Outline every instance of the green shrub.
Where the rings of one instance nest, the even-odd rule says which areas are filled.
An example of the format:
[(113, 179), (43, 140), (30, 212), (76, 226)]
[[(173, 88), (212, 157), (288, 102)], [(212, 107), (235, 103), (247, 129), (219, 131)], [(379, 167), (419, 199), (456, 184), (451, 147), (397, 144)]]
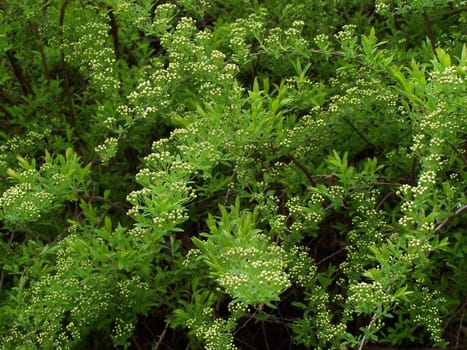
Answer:
[(168, 1), (163, 3), (145, 0), (94, 1), (0, 2), (0, 334), (1, 349), (205, 348), (210, 349), (263, 348), (363, 349), (368, 344), (405, 348), (463, 346), (467, 287), (465, 274), (466, 142), (467, 49), (463, 32), (467, 23), (465, 1)]

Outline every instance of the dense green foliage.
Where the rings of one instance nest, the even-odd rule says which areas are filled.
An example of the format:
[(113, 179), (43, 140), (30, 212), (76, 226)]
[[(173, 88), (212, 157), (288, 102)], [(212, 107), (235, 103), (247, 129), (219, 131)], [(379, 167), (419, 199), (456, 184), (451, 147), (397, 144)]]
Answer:
[(161, 1), (141, 0), (24, 0), (0, 4), (0, 349), (18, 349), (364, 349), (376, 345), (397, 348), (457, 348), (466, 347), (467, 269), (467, 171), (467, 45), (467, 0), (389, 0)]

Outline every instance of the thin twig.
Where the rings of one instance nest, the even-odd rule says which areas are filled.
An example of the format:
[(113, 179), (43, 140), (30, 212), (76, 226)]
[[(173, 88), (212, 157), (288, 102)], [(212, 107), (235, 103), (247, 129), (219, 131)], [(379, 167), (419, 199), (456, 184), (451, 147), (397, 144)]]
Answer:
[(319, 265), (324, 262), (339, 254), (346, 249), (345, 248), (344, 246), (343, 248), (342, 248), (328, 256), (324, 258), (317, 263), (315, 264), (318, 265)]
[(462, 154), (455, 146), (456, 145), (454, 145), (447, 141), (447, 144), (454, 150), (457, 155), (461, 158), (465, 165), (467, 165), (467, 160)]
[(171, 320), (170, 320), (168, 321), (167, 321), (163, 330), (156, 345), (153, 349), (153, 350), (157, 350), (160, 346), (164, 337), (171, 322)]
[(434, 232), (436, 233), (440, 231), (447, 223), (449, 220), (457, 216), (463, 212), (465, 210), (467, 210), (467, 205), (465, 205), (460, 208), (452, 215), (446, 218), (435, 228)]
[(11, 50), (6, 51), (6, 55), (8, 59), (9, 64), (15, 76), (18, 80), (21, 86), (22, 91), (25, 96), (30, 95), (28, 94), (34, 95), (34, 94), (26, 79), (25, 78), (21, 69), (17, 62), (15, 57)]
[(394, 192), (392, 191), (388, 193), (387, 193), (378, 203), (375, 208), (376, 211), (378, 211), (382, 205), (390, 196), (394, 194)]
[(465, 302), (462, 308), (462, 313), (459, 321), (459, 325), (456, 337), (455, 349), (457, 350), (459, 345), (460, 334), (462, 329), (463, 319), (464, 321), (465, 308), (467, 304)]
[(427, 11), (425, 10), (423, 14), (424, 19), (427, 32), (431, 45), (433, 52), (436, 53), (436, 40), (432, 25), (432, 23)]
[(451, 10), (445, 13), (442, 18), (445, 19), (453, 15), (463, 12), (467, 12), (467, 7), (461, 7), (463, 8), (459, 8)]
[(342, 117), (342, 118), (357, 134), (361, 139), (371, 147), (376, 150), (380, 150), (368, 140), (351, 122), (351, 121), (346, 118), (347, 117)]
[(255, 309), (255, 310), (245, 322), (238, 328), (233, 333), (234, 336), (242, 329), (246, 327), (246, 326), (256, 315), (258, 311), (258, 309)]
[[(0, 278), (0, 290), (2, 289), (3, 285), (4, 277), (4, 273), (5, 271), (2, 267), (2, 270)], [(9, 247), (10, 246), (14, 238), (14, 232), (11, 232), (11, 234), (10, 238), (8, 242)]]
[(267, 337), (265, 325), (264, 321), (263, 320), (262, 325), (263, 336), (265, 344), (267, 350), (270, 350), (270, 348)]
[(137, 340), (135, 336), (133, 335), (131, 338), (131, 339), (137, 350), (143, 350)]
[(388, 186), (399, 187), (403, 184), (395, 182), (389, 182), (379, 181), (371, 184), (371, 185), (378, 186)]
[(304, 165), (303, 165), (299, 162), (292, 156), (289, 156), (291, 160), (305, 175), (309, 181), (311, 186), (315, 187), (316, 186), (316, 182), (314, 181), (313, 177), (305, 167)]
[[(63, 78), (64, 87), (65, 95), (67, 96), (67, 100), (69, 111), (71, 118), (71, 125), (74, 129), (76, 125), (75, 118), (74, 104), (70, 88), (70, 84), (66, 66), (65, 59), (65, 54), (63, 48), (61, 48), (60, 53)], [(59, 25), (60, 29), (61, 43), (63, 47), (64, 41), (64, 33), (63, 29), (64, 25), (64, 20), (66, 8), (70, 0), (65, 0), (62, 5), (60, 13)]]
[[(257, 348), (247, 343), (241, 339), (236, 339), (236, 341), (244, 346), (249, 349), (253, 350), (257, 350)], [(187, 350), (188, 350), (188, 348), (184, 349)]]
[(224, 200), (224, 204), (222, 205), (226, 206), (228, 201), (228, 199), (230, 195), (231, 191), (230, 187), (234, 180), (236, 176), (236, 171), (233, 171), (233, 172), (230, 178), (226, 194)]
[(461, 306), (457, 307), (457, 309), (453, 312), (451, 313), (449, 318), (446, 320), (445, 325), (443, 328), (443, 331), (445, 331), (447, 327), (456, 316), (459, 312), (461, 312), (467, 305), (467, 297), (464, 302)]
[(111, 7), (109, 6), (110, 8), (108, 13), (110, 21), (111, 33), (114, 46), (114, 50), (115, 56), (117, 60), (120, 58), (119, 41), (118, 30), (118, 25), (115, 16)]
[[(372, 326), (372, 324), (376, 318), (376, 313), (374, 313), (367, 327), (368, 333), (371, 330)], [(367, 341), (366, 336), (366, 334), (364, 334), (359, 347), (358, 350), (362, 350), (364, 346)]]
[(37, 23), (32, 22), (31, 24), (35, 38), (36, 38), (41, 59), (44, 71), (44, 76), (47, 81), (50, 81), (50, 76), (46, 58), (44, 50)]
[(280, 310), (279, 306), (277, 302), (275, 302), (276, 308), (277, 308), (277, 312), (281, 321), (287, 333), (292, 344), (297, 344), (293, 338), (292, 334), (290, 333), (289, 328), (287, 322), (284, 318)]

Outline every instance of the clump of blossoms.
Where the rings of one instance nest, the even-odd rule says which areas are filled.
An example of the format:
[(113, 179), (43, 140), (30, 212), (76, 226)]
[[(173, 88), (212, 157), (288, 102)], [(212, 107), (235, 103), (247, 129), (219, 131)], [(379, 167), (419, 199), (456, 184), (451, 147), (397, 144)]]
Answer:
[(89, 166), (83, 167), (80, 163), (78, 156), (69, 148), (64, 154), (53, 157), (47, 152), (44, 158), (45, 162), (37, 169), (35, 160), (30, 161), (18, 156), (19, 169), (15, 170), (11, 169), (7, 170), (8, 175), (16, 184), (5, 190), (0, 197), (0, 217), (12, 228), (24, 228), (26, 224), (36, 222), (43, 216), (61, 207), (66, 200), (75, 200), (80, 192), (84, 192), (84, 187), (89, 170)]
[(95, 151), (97, 155), (98, 155), (103, 163), (106, 163), (116, 155), (118, 148), (118, 138), (113, 137), (109, 137), (101, 144), (95, 147)]
[(279, 301), (279, 295), (291, 285), (285, 270), (286, 264), (285, 253), (281, 248), (271, 245), (261, 251), (255, 247), (235, 247), (228, 250), (219, 256), (219, 262), (224, 268), (217, 279), (217, 281), (224, 291), (235, 299), (237, 299), (252, 305), (269, 304), (273, 301)]
[[(389, 15), (399, 14), (406, 15), (412, 13), (420, 13), (429, 9), (433, 8), (434, 4), (432, 1), (422, 0), (414, 0), (410, 1), (402, 0), (377, 0), (375, 4), (375, 8), (377, 13), (388, 16)], [(450, 5), (461, 5), (458, 3), (463, 1), (456, 0), (440, 0), (435, 3), (438, 9), (446, 7)]]
[(63, 46), (67, 53), (66, 58), (69, 63), (78, 66), (81, 71), (88, 77), (94, 89), (100, 94), (108, 98), (115, 97), (120, 87), (120, 84), (116, 76), (116, 72), (114, 67), (116, 63), (115, 54), (108, 42), (108, 38), (107, 33), (109, 29), (105, 15), (100, 13), (94, 22), (84, 23), (80, 26), (73, 28), (74, 32), (66, 33), (69, 38)]
[[(103, 276), (91, 275), (92, 263), (89, 258), (76, 261), (73, 257), (76, 253), (76, 247), (83, 248), (79, 238), (72, 234), (61, 242), (57, 255), (57, 264), (54, 272), (45, 274), (39, 280), (33, 281), (23, 297), (28, 306), (21, 310), (21, 318), (10, 325), (10, 336), (3, 339), (3, 345), (12, 348), (20, 347), (28, 344), (41, 348), (60, 347), (64, 349), (68, 349), (80, 342), (89, 330), (90, 325), (99, 320), (100, 316), (107, 313), (112, 306), (112, 293), (106, 291), (107, 277)], [(34, 324), (22, 321), (33, 317), (37, 320)], [(89, 276), (84, 278), (78, 275)], [(23, 336), (29, 334), (28, 338)]]
[(303, 246), (293, 246), (288, 252), (288, 274), (293, 281), (300, 286), (303, 287), (309, 286), (315, 280), (317, 272), (317, 267), (310, 255), (309, 249)]
[(320, 284), (315, 276), (305, 292), (305, 302), (295, 304), (303, 310), (303, 317), (295, 320), (293, 328), (296, 335), (296, 339), (306, 346), (312, 346), (318, 349), (326, 349), (330, 348), (330, 344), (343, 344), (346, 336), (346, 320), (348, 320), (348, 315), (344, 315), (343, 319), (336, 322), (333, 319), (333, 314), (330, 310), (331, 299), (329, 293)]
[(231, 303), (229, 306), (229, 311), (232, 311), (232, 315), (228, 319), (218, 318), (214, 318), (214, 308), (207, 306), (205, 306), (198, 310), (197, 315), (192, 315), (186, 319), (185, 325), (189, 328), (191, 333), (197, 338), (203, 341), (206, 349), (215, 350), (217, 349), (238, 350), (234, 343), (233, 331), (235, 330), (237, 323), (237, 318), (234, 316), (239, 312), (243, 313), (246, 311), (245, 307), (238, 304)]
[[(123, 252), (134, 252), (138, 247), (129, 237), (125, 229), (119, 227), (112, 231), (110, 227), (92, 230), (76, 223), (69, 227), (68, 235), (59, 242), (56, 251), (51, 252), (44, 248), (40, 254), (50, 256), (50, 261), (44, 261), (39, 276), (29, 267), (23, 272), (25, 277), (20, 286), (23, 290), (17, 302), (27, 305), (19, 310), (17, 316), (8, 326), (8, 336), (0, 339), (0, 346), (5, 349), (24, 348), (28, 345), (32, 348), (54, 348), (73, 349), (97, 327), (108, 330), (115, 346), (126, 346), (133, 332), (136, 321), (135, 315), (148, 309), (153, 291), (140, 272), (130, 277), (125, 274), (135, 266), (142, 266), (146, 269), (151, 264), (147, 254), (124, 253), (112, 254), (116, 251)], [(103, 266), (107, 269), (105, 274), (94, 273)], [(11, 317), (11, 312), (5, 310), (5, 317)]]
[(322, 205), (325, 198), (318, 193), (312, 193), (307, 201), (307, 198), (303, 199), (296, 197), (291, 198), (287, 203), (287, 207), (291, 217), (294, 221), (290, 227), (290, 231), (293, 233), (298, 234), (305, 232), (310, 235), (314, 235), (313, 231), (317, 229), (324, 216)]
[(54, 197), (50, 192), (43, 191), (39, 188), (34, 189), (30, 183), (22, 183), (9, 188), (2, 195), (0, 199), (0, 209), (1, 217), (8, 222), (10, 222), (15, 226), (20, 226), (20, 227), (26, 223), (37, 221), (41, 216), (42, 212), (48, 209), (52, 204)]
[[(263, 304), (270, 305), (274, 301), (278, 301), (281, 293), (291, 286), (286, 269), (288, 261), (285, 251), (280, 247), (270, 242), (265, 235), (261, 234), (259, 230), (255, 228), (255, 217), (252, 213), (240, 212), (237, 200), (236, 207), (232, 206), (229, 213), (222, 207), (222, 219), (216, 223), (212, 217), (208, 221), (211, 229), (210, 233), (205, 235), (208, 239), (204, 241), (194, 238), (194, 243), (201, 252), (196, 259), (205, 261), (212, 269), (212, 273), (223, 290), (232, 297), (234, 301), (238, 301), (255, 306)], [(220, 244), (220, 249), (216, 244)]]

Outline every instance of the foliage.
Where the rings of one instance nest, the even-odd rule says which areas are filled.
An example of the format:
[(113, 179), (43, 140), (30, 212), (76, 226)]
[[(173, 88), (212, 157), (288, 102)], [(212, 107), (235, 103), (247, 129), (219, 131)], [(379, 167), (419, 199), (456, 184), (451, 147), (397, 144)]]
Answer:
[(202, 1), (94, 0), (0, 2), (0, 349), (204, 348), (209, 349), (265, 348), (360, 349), (370, 346), (462, 348), (467, 304), (465, 216), (467, 211), (466, 142), (467, 49), (464, 33), (467, 20), (466, 1), (336, 1)]

